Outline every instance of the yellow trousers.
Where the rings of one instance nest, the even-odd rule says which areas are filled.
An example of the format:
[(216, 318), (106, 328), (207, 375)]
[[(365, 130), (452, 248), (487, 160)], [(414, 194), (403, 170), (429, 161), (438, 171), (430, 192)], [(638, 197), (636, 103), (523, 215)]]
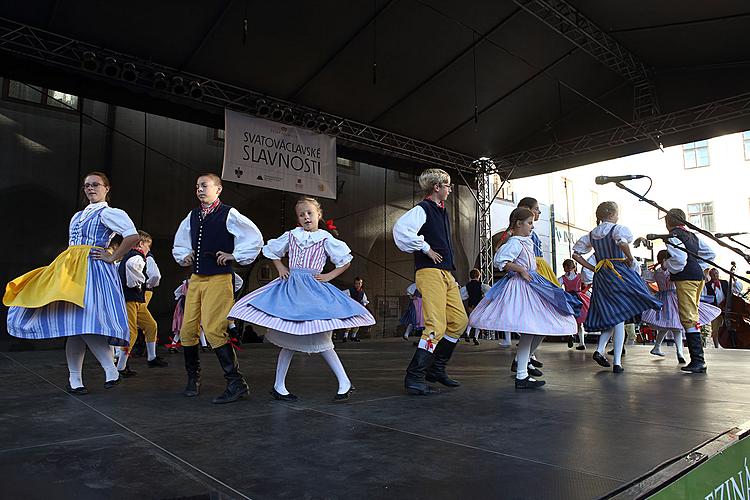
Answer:
[(180, 332), (180, 340), (183, 346), (193, 346), (199, 343), (201, 324), (204, 330), (206, 338), (211, 347), (215, 349), (225, 345), (229, 340), (227, 332), (228, 323), (227, 316), (234, 302), (232, 279), (232, 274), (204, 275), (191, 274), (187, 294), (185, 298), (183, 322)]
[(144, 332), (146, 342), (156, 342), (158, 329), (157, 324), (147, 307), (148, 303), (130, 302), (126, 302), (126, 307), (130, 337), (130, 349), (132, 349), (136, 342), (139, 328)]
[(674, 281), (678, 303), (678, 310), (680, 318), (680, 322), (686, 332), (691, 331), (697, 331), (699, 322), (699, 316), (698, 311), (701, 293), (704, 285), (704, 280), (695, 280), (693, 281)]
[(463, 334), (468, 323), (468, 318), (461, 299), (459, 287), (454, 277), (449, 271), (433, 268), (426, 268), (416, 271), (416, 281), (417, 289), (422, 293), (422, 308), (425, 328), (421, 339), (429, 340), (431, 334), (434, 334), (434, 341), (438, 342), (445, 335), (457, 340)]

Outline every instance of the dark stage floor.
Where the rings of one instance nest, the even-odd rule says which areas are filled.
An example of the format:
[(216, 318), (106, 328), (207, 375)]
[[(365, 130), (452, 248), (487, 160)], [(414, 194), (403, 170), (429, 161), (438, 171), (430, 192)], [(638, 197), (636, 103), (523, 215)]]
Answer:
[(296, 404), (270, 401), (277, 349), (268, 345), (245, 345), (240, 353), (241, 365), (253, 390), (249, 399), (222, 407), (209, 402), (224, 386), (214, 354), (203, 353), (203, 395), (193, 400), (180, 396), (184, 375), (181, 355), (164, 355), (171, 363), (167, 369), (148, 369), (143, 358), (131, 362), (138, 375), (107, 391), (103, 387), (103, 374), (89, 352), (83, 377), (92, 394), (78, 398), (64, 393), (67, 373), (63, 351), (0, 352), (0, 498), (75, 498), (286, 498), (290, 499), (339, 498), (481, 499), (486, 498), (595, 498), (750, 418), (750, 351), (708, 350), (709, 373), (693, 377), (679, 372), (672, 349), (666, 358), (653, 357), (644, 346), (628, 346), (624, 374), (615, 375), (591, 361), (592, 348), (584, 352), (567, 349), (563, 343), (544, 344), (539, 352), (548, 385), (538, 392), (515, 392), (510, 372), (511, 352), (487, 340), (477, 347), (461, 343), (449, 370), (464, 386), (432, 397), (410, 397), (402, 394), (403, 371), (413, 352), (411, 342), (384, 339), (336, 347), (357, 389), (350, 403), (330, 403), (336, 389), (335, 378), (319, 356), (296, 355), (286, 386), (301, 398)]

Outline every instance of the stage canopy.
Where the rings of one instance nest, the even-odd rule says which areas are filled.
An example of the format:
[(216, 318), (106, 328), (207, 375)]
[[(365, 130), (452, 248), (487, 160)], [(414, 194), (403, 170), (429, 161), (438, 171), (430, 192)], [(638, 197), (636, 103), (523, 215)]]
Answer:
[[(228, 88), (252, 92), (246, 99), (229, 99), (235, 109), (257, 111), (259, 93), (267, 96), (267, 102), (301, 106), (293, 111), (315, 110), (341, 119), (339, 143), (350, 156), (376, 164), (448, 164), (459, 167), (478, 157), (492, 157), (502, 169), (515, 166), (514, 177), (551, 171), (750, 128), (749, 60), (750, 7), (744, 0), (697, 1), (499, 0), (460, 2), (445, 0), (350, 0), (310, 2), (210, 1), (203, 0), (106, 2), (91, 0), (27, 0), (0, 4), (0, 73), (5, 76), (155, 113), (216, 127), (223, 126), (222, 103), (212, 98)], [(130, 61), (136, 69), (135, 81), (126, 81), (124, 65)], [(184, 76), (183, 96), (175, 91), (174, 76)], [(116, 69), (106, 74), (106, 56), (114, 57)], [(165, 73), (162, 87), (153, 80), (157, 72)], [(86, 52), (94, 53), (90, 66), (84, 70)], [(203, 86), (191, 98), (192, 80)]]

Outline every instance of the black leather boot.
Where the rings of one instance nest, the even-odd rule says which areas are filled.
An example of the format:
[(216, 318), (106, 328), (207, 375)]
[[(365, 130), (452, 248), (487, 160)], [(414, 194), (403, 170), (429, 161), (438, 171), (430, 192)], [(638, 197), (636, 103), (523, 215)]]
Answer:
[(426, 395), (434, 393), (438, 391), (427, 384), (425, 380), (425, 375), (430, 366), (433, 362), (434, 358), (433, 354), (426, 350), (418, 347), (415, 352), (413, 357), (406, 371), (406, 376), (404, 382), (405, 387), (408, 393), (412, 395)]
[(680, 368), (683, 371), (694, 373), (705, 373), (707, 369), (705, 362), (702, 341), (700, 332), (689, 332), (685, 334), (687, 346), (690, 356), (690, 363), (686, 366)]
[(456, 344), (442, 337), (436, 346), (433, 352), (433, 360), (432, 364), (427, 371), (425, 378), (427, 382), (436, 382), (449, 387), (457, 387), (461, 385), (460, 382), (450, 378), (446, 372), (446, 366), (451, 357)]
[(184, 357), (185, 361), (185, 366), (187, 374), (187, 382), (186, 387), (183, 393), (186, 397), (194, 397), (199, 395), (200, 387), (200, 370), (199, 345), (193, 346), (183, 346)]
[(249, 393), (249, 388), (242, 375), (239, 371), (239, 367), (234, 348), (230, 342), (218, 348), (214, 349), (227, 381), (227, 385), (224, 393), (213, 400), (213, 404), (221, 404), (234, 402), (240, 399)]

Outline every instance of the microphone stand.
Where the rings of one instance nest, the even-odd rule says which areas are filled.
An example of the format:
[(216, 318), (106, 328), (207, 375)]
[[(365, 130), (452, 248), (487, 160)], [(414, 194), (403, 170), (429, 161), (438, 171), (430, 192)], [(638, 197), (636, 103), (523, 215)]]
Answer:
[[(679, 217), (675, 217), (692, 230), (711, 239), (720, 245), (740, 255), (750, 264), (750, 254), (745, 253), (743, 250), (726, 243), (720, 239), (715, 237), (712, 233), (696, 226), (688, 221)], [(636, 197), (640, 200), (652, 206), (658, 210), (667, 214), (668, 210), (642, 195), (625, 186), (620, 182), (616, 182), (615, 185), (621, 189), (626, 191)], [(697, 257), (694, 254), (693, 257)], [(720, 267), (714, 264), (718, 268)]]
[(690, 251), (685, 248), (677, 246), (672, 243), (667, 239), (661, 239), (668, 247), (672, 247), (682, 251), (686, 253), (687, 255), (711, 265), (717, 269), (721, 270), (737, 279), (741, 280), (750, 285), (750, 279), (745, 278), (738, 275), (720, 266), (714, 262), (708, 259), (702, 257)]
[(728, 239), (737, 244), (745, 248), (750, 249), (750, 246), (747, 245), (741, 242), (734, 239), (734, 237), (729, 236)]

